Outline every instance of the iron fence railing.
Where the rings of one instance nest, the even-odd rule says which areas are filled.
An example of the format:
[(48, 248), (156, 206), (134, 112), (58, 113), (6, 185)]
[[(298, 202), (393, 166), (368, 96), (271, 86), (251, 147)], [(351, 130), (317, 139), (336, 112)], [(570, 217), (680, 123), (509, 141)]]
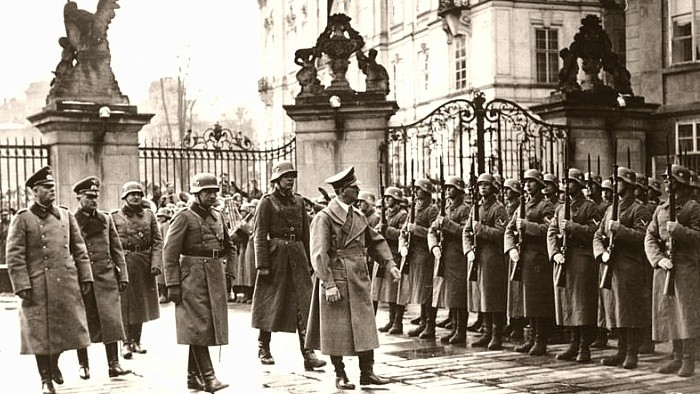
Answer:
[(41, 140), (27, 139), (10, 138), (0, 139), (0, 208), (16, 210), (27, 206), (30, 200), (30, 196), (25, 187), (25, 182), (27, 178), (44, 166), (50, 164), (49, 151), (48, 147), (43, 145)]

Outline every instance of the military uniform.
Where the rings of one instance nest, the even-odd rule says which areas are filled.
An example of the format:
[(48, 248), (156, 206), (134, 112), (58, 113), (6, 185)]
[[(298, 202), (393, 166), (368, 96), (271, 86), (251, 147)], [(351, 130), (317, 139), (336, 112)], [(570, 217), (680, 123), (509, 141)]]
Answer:
[[(522, 281), (512, 281), (508, 280), (507, 287), (507, 295), (508, 299), (507, 304), (507, 316), (511, 319), (519, 319), (524, 317), (523, 294), (523, 286)], [(516, 199), (513, 201), (509, 201), (506, 206), (507, 216), (509, 219), (513, 217), (519, 209), (520, 203), (520, 199)], [(508, 263), (508, 276), (512, 272), (515, 267), (515, 262), (511, 260), (507, 253), (504, 257)]]

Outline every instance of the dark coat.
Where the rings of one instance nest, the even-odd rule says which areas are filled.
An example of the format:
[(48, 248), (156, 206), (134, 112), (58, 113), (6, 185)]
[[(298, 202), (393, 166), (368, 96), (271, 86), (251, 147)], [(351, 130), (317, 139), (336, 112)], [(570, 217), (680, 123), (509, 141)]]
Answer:
[[(523, 241), (520, 247), (520, 258), (522, 262), (522, 272), (524, 317), (554, 318), (554, 295), (552, 275), (552, 265), (549, 260), (547, 252), (547, 228), (554, 214), (554, 206), (541, 196), (535, 198), (531, 197), (526, 205), (525, 211), (526, 215), (522, 237)], [(516, 227), (517, 212), (512, 217), (506, 228), (504, 236), (504, 250), (507, 253), (518, 245), (518, 239)]]
[[(510, 318), (519, 318), (524, 317), (523, 294), (523, 285), (522, 281), (512, 281), (508, 280), (507, 285), (507, 295), (508, 299), (507, 304), (507, 316)], [(514, 203), (509, 202), (506, 206), (507, 214), (509, 219), (514, 216), (520, 205), (520, 200), (516, 199)], [(507, 253), (505, 253), (504, 258), (508, 265), (508, 275), (509, 279), (516, 263), (512, 261)]]
[[(398, 250), (399, 244), (400, 231), (407, 219), (407, 212), (397, 205), (394, 209), (387, 209), (386, 215), (387, 227), (383, 235), (389, 246), (395, 263), (398, 267), (401, 258)], [(383, 270), (376, 265), (373, 270), (372, 283), (372, 300), (375, 301), (395, 303), (398, 301), (398, 283), (394, 282), (393, 278), (383, 275)]]
[[(436, 206), (427, 201), (417, 200), (415, 210), (415, 231), (410, 237), (410, 244), (408, 244), (408, 233), (404, 230), (399, 240), (399, 249), (405, 246), (408, 248), (407, 263), (409, 264), (408, 275), (403, 275), (400, 284), (399, 304), (403, 305), (412, 304), (422, 304), (431, 303), (432, 297), (434, 259), (428, 248), (427, 236), (430, 225), (436, 218), (439, 212)], [(408, 224), (408, 220), (404, 226)]]
[[(311, 260), (315, 273), (315, 285), (307, 328), (306, 348), (319, 350), (325, 355), (351, 355), (378, 348), (379, 344), (372, 301), (370, 295), (370, 278), (366, 263), (368, 252), (385, 270), (385, 276), (390, 276), (389, 271), (395, 266), (391, 252), (384, 238), (369, 226), (364, 215), (358, 210), (352, 208), (352, 223), (343, 230), (347, 215), (335, 198), (328, 206), (316, 215), (311, 225)], [(336, 286), (340, 293), (341, 300), (331, 304), (326, 300), (325, 289)]]
[[(162, 238), (165, 239), (170, 225), (170, 221), (166, 221), (162, 223), (159, 223), (159, 228)], [(165, 286), (165, 280), (164, 273), (162, 272), (157, 276), (156, 280), (158, 285), (161, 286)]]
[(151, 210), (134, 211), (126, 204), (120, 209), (111, 213), (124, 250), (130, 282), (125, 291), (121, 294), (122, 318), (125, 325), (142, 323), (159, 318), (159, 307), (156, 277), (151, 274), (151, 268), (156, 267), (162, 271), (162, 249), (163, 241), (156, 217)]
[[(562, 268), (566, 279), (566, 287), (555, 287), (555, 300), (556, 323), (563, 326), (592, 326), (597, 324), (598, 290), (598, 265), (595, 261), (591, 245), (593, 237), (601, 218), (594, 202), (581, 195), (571, 199), (571, 211), (570, 228), (567, 232), (568, 239), (567, 244), (566, 261)], [(560, 204), (557, 209), (555, 215), (548, 228), (547, 237), (549, 255), (556, 273), (556, 264), (553, 260), (554, 255), (562, 252), (562, 240), (561, 236), (564, 232), (563, 220), (565, 216), (564, 205)]]
[(75, 216), (87, 249), (90, 260), (94, 280), (92, 293), (83, 294), (90, 336), (93, 343), (110, 343), (125, 339), (125, 335), (122, 320), (118, 282), (128, 283), (128, 274), (123, 251), (115, 225), (109, 214), (105, 212), (96, 211), (91, 216), (80, 210), (76, 210)]
[[(227, 258), (233, 258), (234, 247), (226, 228), (223, 215), (214, 209), (206, 209), (195, 202), (191, 207), (175, 215), (170, 226), (163, 251), (165, 281), (167, 286), (181, 286), (182, 303), (176, 306), (176, 327), (178, 344), (209, 346), (228, 344), (227, 295), (224, 269)], [(218, 251), (217, 257), (213, 251)]]
[(256, 211), (254, 231), (254, 242), (255, 260), (257, 269), (266, 268), (270, 270), (269, 276), (257, 275), (252, 304), (252, 327), (266, 331), (296, 332), (297, 328), (297, 318), (303, 325), (307, 320), (312, 291), (311, 268), (308, 258), (309, 226), (305, 203), (302, 197), (295, 194), (286, 197), (278, 189), (263, 196)]
[(467, 263), (462, 247), (462, 234), (464, 226), (468, 219), (470, 207), (465, 201), (463, 195), (453, 201), (446, 209), (446, 216), (442, 224), (442, 228), (438, 227), (435, 222), (431, 224), (428, 234), (428, 241), (429, 249), (440, 245), (440, 237), (444, 237), (442, 241), (442, 257), (445, 263), (443, 281), (438, 278), (437, 283), (443, 285), (433, 286), (433, 306), (451, 308), (467, 308)]
[(7, 258), (8, 270), (14, 294), (24, 290), (30, 290), (30, 300), (22, 300), (19, 312), (21, 340), (20, 354), (57, 354), (65, 350), (85, 348), (91, 343), (80, 284), (92, 282), (93, 278), (87, 251), (75, 218), (65, 207), (51, 207), (48, 212), (34, 203), (29, 209), (20, 210), (11, 224), (7, 244)]
[[(614, 242), (615, 246), (611, 258), (612, 264), (612, 282), (611, 289), (601, 289), (606, 317), (606, 325), (607, 329), (618, 328), (639, 328), (648, 326), (651, 320), (649, 305), (651, 301), (647, 295), (645, 280), (646, 258), (644, 254), (644, 237), (646, 228), (651, 219), (651, 215), (643, 204), (631, 197), (620, 200), (618, 209), (620, 226), (615, 235)], [(606, 224), (612, 217), (612, 205), (607, 210), (594, 236), (593, 243), (593, 251), (597, 262), (606, 250), (611, 234), (605, 230)]]
[(688, 198), (678, 198), (676, 202), (676, 221), (679, 223), (671, 235), (672, 243), (672, 261), (675, 272), (675, 296), (665, 296), (663, 292), (667, 271), (657, 266), (660, 258), (667, 257), (669, 234), (666, 228), (666, 222), (670, 220), (670, 206), (666, 202), (657, 209), (647, 230), (645, 240), (645, 252), (655, 270), (653, 282), (653, 339), (659, 341), (687, 339), (700, 337), (700, 258), (697, 247), (700, 243), (700, 203)]
[(474, 235), (476, 239), (476, 258), (474, 262), (478, 268), (476, 281), (467, 281), (470, 291), (470, 310), (474, 312), (499, 313), (505, 314), (507, 306), (507, 284), (508, 278), (507, 263), (503, 257), (503, 238), (505, 225), (508, 220), (506, 208), (497, 200), (494, 195), (479, 204), (479, 221), (480, 225), (478, 231), (474, 234), (472, 225), (474, 213), (473, 206), (462, 237), (465, 254), (474, 248)]

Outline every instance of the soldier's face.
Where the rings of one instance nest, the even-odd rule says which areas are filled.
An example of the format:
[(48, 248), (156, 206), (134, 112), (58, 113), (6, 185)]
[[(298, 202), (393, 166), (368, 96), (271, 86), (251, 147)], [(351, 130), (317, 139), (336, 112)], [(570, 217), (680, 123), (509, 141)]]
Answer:
[(553, 194), (557, 192), (557, 189), (553, 182), (546, 182), (545, 185), (545, 189), (544, 187), (543, 193), (547, 195)]
[(533, 195), (531, 194), (538, 193), (541, 189), (541, 184), (537, 181), (533, 179), (529, 179), (531, 180), (528, 180), (526, 185), (528, 194)]
[(132, 193), (128, 194), (125, 198), (126, 201), (129, 206), (139, 206), (141, 203), (143, 197), (141, 193), (135, 192), (137, 193)]
[(365, 213), (369, 210), (370, 206), (370, 204), (363, 200), (359, 200), (355, 202), (357, 207), (361, 212)]
[(217, 189), (203, 189), (198, 193), (198, 197), (200, 204), (206, 208), (208, 208), (216, 205), (217, 201)]
[(97, 196), (88, 195), (84, 194), (82, 194), (78, 196), (78, 201), (81, 209), (87, 211), (91, 211), (97, 209)]
[(431, 193), (419, 188), (417, 188), (416, 191), (416, 195), (418, 199), (427, 199), (431, 197)]
[(33, 188), (35, 196), (36, 201), (40, 204), (46, 206), (52, 204), (55, 200), (55, 189), (53, 185), (40, 185)]
[(578, 183), (573, 181), (569, 181), (568, 184), (570, 194), (575, 196), (579, 194), (582, 190), (582, 186)]
[(612, 192), (613, 191), (605, 189), (603, 195), (604, 193), (604, 197), (607, 201), (611, 201), (612, 199)]
[(493, 188), (491, 184), (486, 182), (482, 182), (478, 184), (479, 194), (482, 196), (487, 197), (493, 194), (494, 189)]
[(623, 181), (620, 178), (617, 183), (617, 190), (619, 195), (621, 195), (627, 191), (629, 186), (628, 186), (627, 182)]
[(296, 177), (294, 176), (293, 176), (284, 175), (279, 178), (278, 185), (279, 183), (279, 188), (285, 191), (289, 191), (293, 188)]
[(393, 197), (387, 196), (384, 197), (385, 205), (389, 208), (393, 208), (396, 204), (397, 206), (397, 202)]
[(511, 200), (519, 198), (520, 195), (512, 190), (510, 189), (506, 189), (506, 198), (509, 200)]
[(458, 197), (460, 193), (459, 189), (451, 185), (447, 185), (446, 188), (447, 197), (451, 199), (454, 199)]

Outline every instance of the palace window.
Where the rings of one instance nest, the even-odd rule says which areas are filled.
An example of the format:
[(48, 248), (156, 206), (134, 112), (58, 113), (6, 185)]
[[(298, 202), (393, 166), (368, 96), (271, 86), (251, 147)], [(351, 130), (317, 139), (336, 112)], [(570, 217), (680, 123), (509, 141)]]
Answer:
[(429, 85), (429, 52), (428, 48), (424, 48), (422, 51), (418, 52), (418, 66), (420, 74), (419, 83), (419, 89), (422, 93), (428, 91)]
[(403, 15), (404, 9), (403, 4), (403, 0), (392, 0), (391, 2), (392, 22), (392, 26), (403, 25)]
[(695, 121), (679, 122), (676, 126), (676, 135), (677, 139), (676, 148), (676, 153), (700, 153), (700, 120)]
[(536, 71), (537, 82), (544, 83), (553, 83), (558, 81), (559, 62), (558, 57), (559, 46), (558, 41), (558, 32), (556, 29), (544, 28), (535, 28), (535, 33)]
[(700, 0), (669, 0), (669, 22), (670, 56), (672, 64), (696, 61), (700, 61)]
[(465, 37), (463, 36), (456, 36), (453, 41), (454, 57), (454, 86), (455, 90), (462, 90), (467, 88), (467, 55)]
[(402, 60), (397, 56), (392, 63), (393, 75), (394, 76), (393, 80), (393, 84), (392, 88), (394, 96), (394, 100), (398, 102), (401, 92), (400, 92), (403, 81)]

